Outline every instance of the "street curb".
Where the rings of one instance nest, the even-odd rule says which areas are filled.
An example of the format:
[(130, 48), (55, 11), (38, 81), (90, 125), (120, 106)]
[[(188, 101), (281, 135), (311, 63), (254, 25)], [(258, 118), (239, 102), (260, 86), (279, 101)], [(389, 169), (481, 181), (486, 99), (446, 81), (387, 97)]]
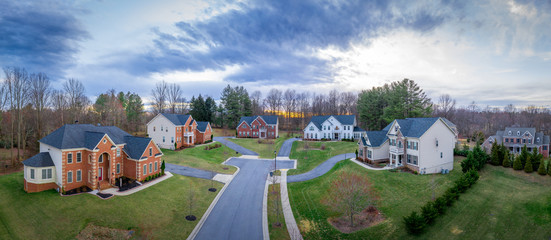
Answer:
[[(187, 240), (194, 240), (197, 235), (199, 231), (210, 214), (214, 207), (217, 203), (219, 199), (226, 189), (231, 183), (236, 175), (240, 172), (240, 168), (236, 166), (237, 170), (230, 179), (219, 192), (205, 213), (201, 218), (199, 222), (188, 237)], [(226, 165), (225, 163), (230, 159), (233, 157), (231, 157), (226, 160), (223, 164)]]
[(264, 240), (268, 240), (270, 239), (269, 234), (268, 220), (267, 203), (268, 199), (267, 194), (268, 194), (269, 182), (268, 177), (269, 179), (269, 174), (268, 174), (265, 182), (265, 186), (263, 200), (262, 218), (263, 238)]
[(280, 199), (282, 203), (282, 209), (285, 221), (289, 235), (292, 240), (302, 240), (303, 238), (301, 234), (295, 219), (289, 199), (287, 185), (287, 170), (282, 170), (282, 177), (280, 185)]

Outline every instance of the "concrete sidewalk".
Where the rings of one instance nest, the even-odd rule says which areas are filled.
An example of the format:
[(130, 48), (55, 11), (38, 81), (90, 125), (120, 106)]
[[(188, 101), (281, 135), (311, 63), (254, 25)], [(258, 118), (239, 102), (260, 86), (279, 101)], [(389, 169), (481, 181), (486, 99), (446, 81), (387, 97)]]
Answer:
[(285, 221), (289, 235), (292, 240), (301, 240), (303, 239), (295, 219), (292, 210), (289, 200), (287, 185), (287, 169), (281, 169), (281, 182), (280, 187), (282, 207), (283, 212)]

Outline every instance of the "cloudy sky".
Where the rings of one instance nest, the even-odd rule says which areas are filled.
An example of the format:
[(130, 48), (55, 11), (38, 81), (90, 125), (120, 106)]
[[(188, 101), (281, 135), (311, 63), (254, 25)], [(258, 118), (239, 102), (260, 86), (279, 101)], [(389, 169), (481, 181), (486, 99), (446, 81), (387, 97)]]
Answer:
[(135, 92), (147, 99), (154, 84), (162, 80), (181, 85), (187, 98), (200, 93), (218, 98), (221, 91), (227, 84), (244, 86), (250, 91), (277, 88), (326, 93), (333, 89), (355, 92), (406, 78), (413, 79), (434, 99), (444, 93), (450, 94), (462, 106), (474, 101), (482, 105), (502, 106), (511, 103), (518, 105), (551, 105), (551, 2), (516, 0), (433, 1), (355, 0), (338, 1), (284, 0), (273, 1), (171, 0), (141, 1), (132, 0), (102, 1), (50, 1), (0, 0), (0, 66), (21, 66), (32, 72), (43, 72), (49, 75), (57, 88), (68, 78), (76, 78), (83, 82), (90, 98), (109, 89)]

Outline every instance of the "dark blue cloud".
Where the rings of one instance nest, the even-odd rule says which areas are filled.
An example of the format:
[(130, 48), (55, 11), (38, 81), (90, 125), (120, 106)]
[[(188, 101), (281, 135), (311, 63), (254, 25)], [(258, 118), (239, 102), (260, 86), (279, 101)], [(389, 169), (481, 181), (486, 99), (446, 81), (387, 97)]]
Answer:
[(161, 72), (169, 70), (182, 70), (201, 71), (207, 69), (221, 70), (230, 65), (241, 65), (243, 70), (225, 79), (238, 82), (273, 81), (280, 83), (285, 82), (329, 82), (334, 80), (331, 66), (332, 60), (321, 59), (313, 54), (316, 50), (331, 47), (345, 50), (358, 41), (364, 42), (375, 36), (381, 29), (405, 27), (423, 32), (430, 31), (445, 21), (441, 14), (428, 11), (403, 8), (407, 3), (396, 4), (388, 0), (372, 1), (359, 0), (345, 1), (330, 1), (296, 0), (268, 1), (241, 2), (239, 10), (232, 10), (203, 21), (187, 22), (179, 22), (175, 24), (179, 31), (175, 34), (167, 34), (154, 29), (158, 37), (154, 41), (155, 49), (149, 53), (138, 56), (124, 63), (126, 69), (137, 75), (149, 72)]
[(52, 2), (0, 1), (0, 46), (0, 67), (11, 66), (17, 66), (26, 68), (29, 72), (43, 72), (55, 77), (61, 77), (65, 69), (72, 65), (74, 55), (78, 50), (78, 43), (83, 40), (89, 37), (88, 33), (82, 28), (79, 22), (73, 15), (77, 10), (66, 7)]

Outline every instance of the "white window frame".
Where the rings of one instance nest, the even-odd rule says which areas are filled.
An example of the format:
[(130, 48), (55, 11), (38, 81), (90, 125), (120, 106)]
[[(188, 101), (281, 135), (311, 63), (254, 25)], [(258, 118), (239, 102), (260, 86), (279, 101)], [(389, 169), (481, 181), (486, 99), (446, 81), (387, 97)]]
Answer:
[(72, 153), (68, 153), (67, 156), (67, 164), (72, 164), (73, 162)]
[(116, 152), (117, 150), (116, 155), (118, 157), (120, 157), (121, 153), (121, 149), (119, 148), (117, 148)]
[(81, 152), (77, 152), (76, 155), (76, 162), (78, 163), (82, 162), (82, 153)]
[(67, 183), (72, 183), (73, 181), (73, 173), (72, 171), (68, 171), (67, 174)]
[(81, 169), (78, 169), (76, 172), (76, 182), (81, 182), (82, 180), (82, 173)]
[(155, 162), (155, 171), (158, 171), (158, 162)]
[(120, 174), (120, 163), (117, 163), (116, 168), (116, 173), (119, 174)]
[(143, 167), (143, 175), (147, 175), (147, 164), (144, 164)]
[(30, 172), (30, 179), (35, 179), (35, 169), (32, 169), (31, 167)]

